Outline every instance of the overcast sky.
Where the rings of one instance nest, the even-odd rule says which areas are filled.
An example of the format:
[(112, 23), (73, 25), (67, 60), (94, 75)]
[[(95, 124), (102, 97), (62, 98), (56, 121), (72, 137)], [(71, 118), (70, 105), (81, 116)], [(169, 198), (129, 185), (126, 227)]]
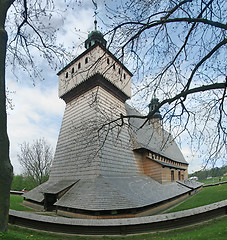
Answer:
[[(12, 99), (13, 110), (8, 110), (8, 131), (10, 142), (10, 153), (11, 161), (13, 165), (15, 174), (21, 174), (22, 170), (17, 159), (17, 154), (19, 151), (19, 145), (24, 142), (32, 143), (34, 139), (44, 138), (52, 145), (54, 150), (55, 150), (62, 119), (64, 111), (65, 103), (58, 98), (58, 81), (57, 72), (42, 63), (43, 59), (38, 56), (36, 60), (41, 67), (43, 64), (43, 75), (45, 79), (44, 81), (37, 80), (34, 87), (33, 83), (28, 76), (23, 73), (18, 72), (19, 79), (14, 76), (8, 68), (6, 73), (7, 83), (7, 87), (10, 91), (9, 98)], [(83, 5), (79, 6), (76, 10), (70, 9), (65, 13), (66, 18), (64, 23), (59, 20), (60, 27), (60, 31), (58, 35), (58, 40), (64, 43), (65, 48), (74, 46), (76, 50), (72, 53), (76, 57), (85, 49), (77, 47), (86, 40), (87, 35), (93, 28), (93, 21), (94, 9), (91, 1), (87, 0), (88, 1), (83, 1)], [(188, 146), (183, 144), (182, 145), (182, 151), (186, 159), (189, 163), (189, 172), (195, 171), (201, 168), (202, 163), (197, 157), (193, 157)], [(75, 29), (81, 29), (79, 34)], [(99, 5), (99, 12), (103, 10)], [(64, 3), (60, 0), (59, 6)]]

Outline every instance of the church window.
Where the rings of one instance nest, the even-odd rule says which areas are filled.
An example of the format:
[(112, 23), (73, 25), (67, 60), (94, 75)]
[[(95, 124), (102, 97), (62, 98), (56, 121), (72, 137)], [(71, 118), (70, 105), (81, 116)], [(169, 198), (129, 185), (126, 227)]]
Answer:
[(72, 69), (72, 75), (74, 72), (74, 66)]
[(124, 79), (126, 79), (126, 74), (124, 72)]
[(81, 67), (81, 63), (79, 61), (78, 65), (78, 69), (82, 68)]
[(107, 64), (111, 63), (110, 62), (108, 57), (107, 60)]
[(115, 68), (115, 64), (113, 64), (113, 68), (115, 71), (116, 66)]
[(119, 67), (118, 73), (121, 74), (121, 69)]
[(174, 180), (174, 170), (171, 170), (171, 182), (175, 181)]
[(66, 78), (68, 78), (68, 72), (66, 72)]
[(88, 57), (86, 57), (85, 60), (85, 64), (89, 63), (88, 62)]

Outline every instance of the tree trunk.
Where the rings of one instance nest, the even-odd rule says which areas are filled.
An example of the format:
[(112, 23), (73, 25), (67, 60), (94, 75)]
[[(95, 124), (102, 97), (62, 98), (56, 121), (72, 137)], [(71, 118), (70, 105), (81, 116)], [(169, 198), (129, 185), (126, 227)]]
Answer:
[(6, 56), (7, 38), (7, 34), (4, 28), (5, 20), (7, 11), (9, 7), (13, 1), (1, 0), (0, 3), (0, 231), (4, 232), (7, 231), (8, 219), (9, 204), (10, 196), (10, 191), (13, 174), (13, 169), (9, 157), (9, 141), (7, 133), (7, 122), (6, 103), (5, 80), (5, 64)]

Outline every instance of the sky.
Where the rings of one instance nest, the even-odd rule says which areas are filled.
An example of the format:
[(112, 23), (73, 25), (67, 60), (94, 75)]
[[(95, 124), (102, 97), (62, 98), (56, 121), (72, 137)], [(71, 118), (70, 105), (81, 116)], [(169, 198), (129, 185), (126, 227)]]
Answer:
[[(20, 145), (24, 142), (32, 143), (35, 139), (43, 138), (47, 140), (55, 150), (58, 137), (64, 112), (65, 105), (64, 101), (58, 98), (58, 76), (56, 75), (58, 71), (52, 69), (45, 64), (40, 56), (37, 53), (36, 60), (43, 71), (44, 81), (36, 80), (34, 85), (33, 81), (18, 68), (17, 72), (18, 78), (13, 75), (9, 68), (6, 69), (7, 88), (10, 92), (9, 97), (12, 101), (13, 108), (8, 110), (8, 133), (10, 141), (10, 156), (12, 164), (14, 168), (14, 174), (22, 174), (22, 169), (18, 161), (17, 156), (20, 150)], [(75, 57), (81, 53), (85, 49), (81, 47), (86, 39), (89, 32), (93, 30), (94, 12), (94, 7), (92, 1), (86, 0), (76, 9), (70, 9), (65, 13), (65, 22), (58, 21), (60, 29), (57, 40), (64, 43), (65, 48), (71, 48), (74, 46), (71, 56)], [(190, 148), (186, 144), (182, 143), (182, 151), (186, 159), (189, 163), (189, 173), (200, 170), (202, 163), (197, 156), (192, 155)], [(62, 1), (55, 1), (62, 8)], [(101, 29), (101, 23), (98, 23)], [(102, 11), (101, 7), (98, 12)], [(78, 28), (81, 31), (78, 33)]]

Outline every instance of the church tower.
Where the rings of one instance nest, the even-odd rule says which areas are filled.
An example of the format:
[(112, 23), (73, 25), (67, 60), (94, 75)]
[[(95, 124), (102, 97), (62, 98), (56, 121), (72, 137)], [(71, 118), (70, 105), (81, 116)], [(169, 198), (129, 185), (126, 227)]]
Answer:
[(26, 194), (26, 198), (36, 202), (43, 203), (46, 210), (57, 209), (59, 213), (68, 211), (69, 208), (71, 212), (80, 212), (99, 215), (103, 211), (109, 214), (113, 211), (130, 207), (124, 197), (110, 184), (113, 182), (118, 185), (123, 181), (125, 176), (132, 176), (137, 174), (138, 172), (132, 150), (130, 137), (127, 124), (123, 124), (121, 119), (115, 121), (121, 114), (126, 115), (125, 102), (131, 95), (131, 73), (106, 47), (106, 41), (101, 32), (94, 30), (89, 34), (85, 44), (86, 50), (62, 69), (58, 74), (59, 80), (59, 97), (65, 101), (66, 105), (58, 140), (54, 159), (51, 169), (49, 181), (45, 183)]
[[(50, 179), (64, 179), (85, 178), (93, 176), (120, 174), (132, 174), (136, 172), (134, 160), (130, 145), (130, 139), (126, 128), (119, 127), (120, 121), (110, 123), (115, 119), (119, 118), (120, 114), (126, 115), (125, 102), (131, 95), (131, 73), (106, 47), (106, 41), (103, 36), (99, 31), (95, 30), (89, 34), (85, 44), (86, 50), (58, 73), (59, 79), (59, 97), (63, 99), (66, 103), (66, 108), (58, 141), (55, 156), (50, 175)], [(119, 157), (119, 150), (121, 153)]]

